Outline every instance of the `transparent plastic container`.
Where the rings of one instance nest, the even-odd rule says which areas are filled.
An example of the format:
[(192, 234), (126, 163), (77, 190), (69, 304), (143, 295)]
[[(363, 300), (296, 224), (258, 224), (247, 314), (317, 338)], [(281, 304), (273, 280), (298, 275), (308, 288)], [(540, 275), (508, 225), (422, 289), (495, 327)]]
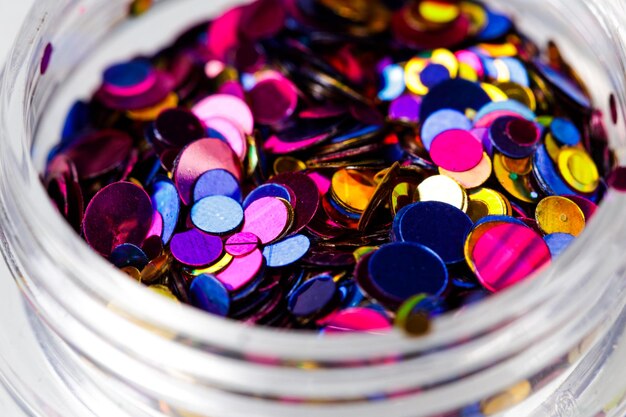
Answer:
[[(517, 417), (621, 417), (626, 416), (626, 194), (611, 191), (583, 236), (542, 275), (462, 311), (436, 318), (432, 334), (412, 340), (397, 332), (385, 336), (355, 335), (331, 337), (245, 326), (237, 322), (217, 318), (157, 296), (121, 274), (84, 244), (53, 208), (38, 178), (48, 150), (58, 139), (63, 116), (72, 101), (95, 87), (104, 64), (142, 52), (154, 51), (187, 25), (211, 16), (237, 2), (217, 0), (161, 1), (144, 17), (128, 19), (128, 0), (38, 0), (21, 32), (3, 74), (0, 96), (0, 203), (2, 250), (19, 288), (28, 320), (5, 320), (0, 324), (7, 341), (0, 354), (0, 378), (25, 413), (34, 416), (146, 417), (150, 416), (343, 417), (472, 417), (484, 414)], [(487, 2), (514, 15), (520, 28), (540, 44), (553, 38), (590, 87), (596, 107), (603, 111), (611, 145), (624, 166), (626, 162), (626, 135), (624, 122), (626, 50), (619, 19), (626, 16), (619, 3), (602, 0), (505, 0)], [(47, 74), (40, 75), (41, 56), (49, 41), (55, 48)], [(613, 124), (609, 103), (611, 93), (616, 97), (618, 120)], [(6, 305), (19, 303), (16, 294), (7, 294)]]

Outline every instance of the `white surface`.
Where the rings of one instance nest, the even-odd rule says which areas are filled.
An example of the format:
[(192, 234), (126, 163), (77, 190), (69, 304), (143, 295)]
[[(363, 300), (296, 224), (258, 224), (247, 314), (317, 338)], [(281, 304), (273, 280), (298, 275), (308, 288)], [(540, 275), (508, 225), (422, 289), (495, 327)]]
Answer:
[[(34, 0), (0, 0), (0, 66), (2, 66), (10, 49), (14, 39), (29, 9)], [(0, 315), (4, 315), (11, 314), (11, 309), (22, 307), (19, 303), (10, 303), (6, 302), (17, 297), (17, 289), (5, 265), (4, 261), (0, 261), (0, 279), (2, 283), (3, 292), (2, 297), (2, 303), (12, 305), (0, 310)], [(13, 400), (7, 393), (4, 388), (0, 386), (0, 416), (5, 417), (21, 417), (25, 415), (17, 408)], [(0, 329), (0, 346), (14, 341), (6, 340), (6, 335), (2, 334), (2, 329)], [(4, 321), (3, 317), (0, 321)]]

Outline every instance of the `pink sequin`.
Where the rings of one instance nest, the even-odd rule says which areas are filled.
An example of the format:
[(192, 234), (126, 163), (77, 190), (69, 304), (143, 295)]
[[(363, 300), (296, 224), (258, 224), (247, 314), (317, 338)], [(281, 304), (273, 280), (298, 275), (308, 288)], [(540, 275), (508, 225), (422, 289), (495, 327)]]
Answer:
[(234, 234), (234, 235), (227, 239), (225, 248), (227, 253), (233, 256), (243, 256), (247, 255), (259, 247), (259, 238), (252, 233), (245, 232)]
[(477, 242), (472, 253), (472, 260), (475, 266), (478, 279), (488, 290), (496, 292), (522, 281), (530, 275), (549, 263), (551, 258), (548, 246), (539, 234), (530, 228), (517, 224), (507, 223), (495, 226), (483, 234)]
[(238, 157), (242, 162), (245, 158), (247, 153), (247, 141), (244, 133), (238, 125), (230, 120), (222, 117), (214, 117), (216, 118), (211, 118), (205, 121), (206, 126), (210, 129), (213, 129), (222, 135)]
[(229, 291), (236, 291), (244, 287), (253, 280), (255, 276), (259, 273), (263, 260), (263, 256), (261, 251), (258, 249), (243, 257), (235, 257), (232, 261), (223, 271), (219, 273), (216, 277), (225, 287)]
[(155, 210), (153, 213), (152, 223), (149, 232), (147, 233), (147, 237), (156, 236), (161, 237), (163, 232), (163, 218), (161, 214), (157, 211)]
[(241, 127), (245, 133), (251, 135), (254, 128), (254, 121), (252, 113), (246, 102), (239, 98), (229, 94), (215, 94), (207, 97), (194, 105), (192, 111), (200, 120), (206, 123), (210, 119), (216, 117), (223, 117), (230, 120)]
[(390, 330), (392, 327), (389, 319), (379, 312), (372, 309), (358, 307), (339, 311), (331, 315), (320, 322), (324, 326), (324, 333), (331, 333), (364, 332), (371, 333), (383, 333)]
[(184, 204), (190, 204), (193, 200), (193, 187), (200, 176), (211, 169), (223, 169), (231, 173), (236, 179), (240, 180), (242, 176), (241, 165), (237, 157), (233, 152), (229, 145), (218, 139), (200, 139), (186, 146), (181, 152), (176, 160), (174, 170), (174, 181)]
[(483, 147), (470, 132), (458, 129), (453, 129), (444, 132), (435, 137), (430, 148), (430, 154), (434, 163), (446, 170), (456, 172), (466, 172), (477, 166), (481, 161), (483, 157)]
[(252, 233), (258, 237), (263, 245), (271, 242), (283, 234), (293, 214), (290, 216), (289, 210), (284, 201), (274, 197), (264, 197), (253, 202), (246, 208), (244, 213), (245, 219), (242, 231)]

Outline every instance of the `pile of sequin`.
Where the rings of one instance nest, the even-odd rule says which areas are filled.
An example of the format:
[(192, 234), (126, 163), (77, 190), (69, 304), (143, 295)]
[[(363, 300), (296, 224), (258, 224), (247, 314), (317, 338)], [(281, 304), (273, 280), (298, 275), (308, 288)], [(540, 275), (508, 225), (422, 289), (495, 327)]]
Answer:
[(93, 249), (134, 279), (160, 293), (215, 314), (256, 324), (334, 332), (353, 331), (384, 332), (395, 323), (414, 335), (428, 331), (430, 317), (472, 303), (527, 278), (550, 263), (582, 232), (606, 189), (603, 176), (612, 167), (600, 114), (594, 111), (583, 84), (552, 43), (545, 55), (516, 29), (509, 18), (473, 1), (416, 0), (412, 1), (264, 0), (229, 10), (211, 22), (193, 27), (153, 57), (140, 57), (108, 67), (101, 86), (89, 102), (77, 102), (68, 115), (60, 144), (51, 152), (44, 183), (57, 208)]

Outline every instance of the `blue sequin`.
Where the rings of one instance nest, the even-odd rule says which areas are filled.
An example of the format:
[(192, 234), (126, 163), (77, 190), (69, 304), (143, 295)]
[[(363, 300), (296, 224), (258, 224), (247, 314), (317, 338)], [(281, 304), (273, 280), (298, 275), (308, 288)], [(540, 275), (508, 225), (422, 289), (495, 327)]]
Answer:
[(461, 262), (464, 258), (464, 244), (473, 224), (469, 216), (457, 208), (449, 204), (435, 201), (418, 202), (408, 206), (408, 210), (402, 214), (399, 227), (399, 236), (402, 241), (419, 243), (429, 248), (439, 255), (447, 263)]
[(217, 280), (214, 276), (206, 274), (201, 274), (194, 279), (190, 286), (190, 290), (191, 304), (207, 312), (220, 316), (226, 316), (230, 308), (230, 300), (228, 292), (219, 280)]
[(160, 213), (163, 219), (163, 228), (162, 239), (164, 246), (169, 242), (176, 228), (178, 221), (181, 205), (177, 189), (171, 180), (160, 176), (154, 183), (152, 189), (151, 199), (154, 209)]
[(283, 240), (267, 246), (262, 250), (268, 267), (281, 267), (289, 265), (301, 259), (308, 251), (310, 247), (310, 241), (305, 235), (294, 235)]

